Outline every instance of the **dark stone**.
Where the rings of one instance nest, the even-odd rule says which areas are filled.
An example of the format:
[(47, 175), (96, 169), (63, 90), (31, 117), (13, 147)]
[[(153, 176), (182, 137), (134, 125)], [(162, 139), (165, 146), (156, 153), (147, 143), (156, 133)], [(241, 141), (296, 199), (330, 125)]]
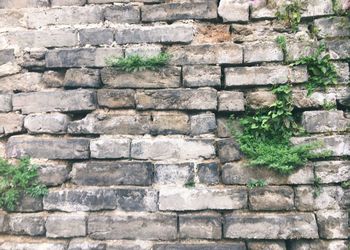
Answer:
[(218, 184), (219, 182), (219, 171), (217, 163), (213, 162), (214, 163), (206, 163), (198, 164), (198, 175), (200, 183), (202, 183), (210, 185)]

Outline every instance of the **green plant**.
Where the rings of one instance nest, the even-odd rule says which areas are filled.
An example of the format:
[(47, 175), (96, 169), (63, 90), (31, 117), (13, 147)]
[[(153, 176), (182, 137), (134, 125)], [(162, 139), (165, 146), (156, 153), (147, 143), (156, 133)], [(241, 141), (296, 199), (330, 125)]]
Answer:
[(187, 188), (191, 188), (195, 187), (195, 183), (196, 184), (193, 178), (190, 179), (183, 185)]
[(293, 2), (289, 4), (285, 4), (276, 12), (276, 16), (278, 20), (282, 22), (286, 25), (291, 28), (292, 32), (297, 32), (298, 30), (299, 23), (301, 22), (301, 16), (302, 6), (300, 1), (298, 0), (294, 0)]
[(40, 197), (46, 195), (48, 191), (46, 187), (38, 182), (37, 177), (38, 177), (37, 168), (36, 166), (31, 164), (29, 158), (24, 158), (19, 161), (17, 165), (14, 165), (3, 159), (0, 159), (0, 207), (9, 210), (14, 210), (18, 204), (18, 202), (22, 195), (29, 195), (33, 197)]
[(284, 57), (284, 61), (286, 61), (287, 55), (287, 46), (286, 37), (282, 35), (281, 35), (277, 37), (276, 40), (277, 43), (281, 49), (283, 53)]
[(321, 178), (319, 177), (315, 177), (315, 178), (313, 182), (314, 190), (313, 195), (315, 198), (319, 196), (321, 192)]
[(337, 85), (337, 73), (334, 65), (331, 61), (329, 53), (323, 53), (327, 50), (324, 44), (321, 44), (312, 55), (303, 57), (291, 65), (306, 65), (309, 77), (308, 82), (306, 86), (308, 91), (308, 96), (312, 94), (316, 88), (320, 88), (326, 90), (330, 86)]
[(170, 55), (166, 53), (161, 53), (157, 55), (150, 57), (143, 57), (139, 55), (133, 55), (125, 57), (126, 58), (120, 57), (119, 58), (115, 57), (107, 58), (106, 60), (106, 64), (111, 67), (114, 67), (120, 70), (128, 72), (133, 72), (147, 70), (156, 70), (157, 68), (165, 66), (169, 61), (170, 59)]
[(341, 187), (344, 189), (350, 189), (350, 180), (346, 180), (348, 181), (345, 181), (341, 183)]
[(331, 102), (329, 102), (325, 100), (322, 106), (324, 110), (329, 110), (327, 111), (332, 110), (336, 110), (337, 108), (336, 103), (329, 101)]
[(251, 189), (258, 187), (263, 187), (267, 185), (266, 181), (263, 179), (250, 179), (247, 184), (247, 186), (250, 190)]

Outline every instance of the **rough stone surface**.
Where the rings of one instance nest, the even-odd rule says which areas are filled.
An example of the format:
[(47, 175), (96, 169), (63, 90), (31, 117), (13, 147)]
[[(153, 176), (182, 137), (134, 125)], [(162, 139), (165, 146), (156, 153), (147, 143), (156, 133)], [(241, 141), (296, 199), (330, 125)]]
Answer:
[(209, 185), (214, 185), (219, 183), (219, 172), (220, 172), (218, 164), (214, 162), (210, 163), (202, 163), (197, 165), (198, 172), (197, 173), (200, 184), (201, 183)]
[(159, 198), (159, 209), (161, 210), (184, 211), (212, 209), (226, 210), (229, 209), (239, 209), (247, 207), (247, 192), (245, 188), (237, 187), (235, 188), (226, 189), (212, 188), (208, 189), (198, 188), (180, 188), (174, 189), (168, 188), (160, 189)]
[(258, 250), (262, 249), (271, 250), (287, 250), (286, 245), (284, 241), (258, 241), (256, 242), (248, 242), (248, 250)]
[(95, 101), (96, 97), (94, 92), (89, 90), (72, 90), (68, 91), (44, 92), (22, 93), (13, 95), (13, 110), (20, 110), (24, 114), (43, 112), (48, 112), (59, 111), (66, 112), (81, 111), (94, 110), (96, 107)]
[(318, 35), (324, 38), (336, 37), (343, 36), (350, 36), (350, 23), (348, 18), (346, 17), (329, 17), (327, 18), (322, 18), (315, 20), (315, 25), (319, 31)]
[(307, 96), (307, 90), (297, 89), (293, 89), (292, 94), (292, 98), (294, 106), (298, 108), (318, 108), (322, 107), (325, 103), (330, 103), (328, 104), (336, 105), (336, 94), (327, 92), (327, 93), (315, 91), (309, 96)]
[(304, 111), (302, 118), (302, 123), (305, 129), (308, 133), (312, 133), (333, 132), (339, 132), (347, 130), (350, 124), (350, 119), (345, 119), (343, 111)]
[(63, 183), (68, 179), (68, 175), (69, 171), (67, 165), (61, 164), (46, 164), (44, 165), (39, 165), (38, 172), (39, 177), (38, 178), (40, 182), (47, 186), (55, 186), (59, 185)]
[(112, 6), (108, 6), (104, 9), (103, 13), (105, 20), (109, 21), (113, 23), (138, 23), (140, 20), (140, 10), (138, 6), (130, 5), (116, 5)]
[(224, 163), (232, 161), (236, 161), (241, 159), (241, 153), (239, 149), (239, 145), (232, 139), (222, 139), (217, 142), (217, 150), (219, 158), (221, 163)]
[(215, 114), (213, 113), (211, 113), (207, 112), (209, 113), (203, 113), (196, 115), (191, 116), (190, 120), (191, 126), (191, 133), (192, 135), (196, 135), (210, 133), (214, 132), (216, 129), (216, 123)]
[(77, 237), (86, 235), (86, 215), (82, 214), (56, 214), (48, 216), (45, 224), (46, 232), (46, 236), (50, 238), (66, 238)]
[(220, 86), (221, 84), (221, 71), (220, 67), (216, 66), (208, 66), (202, 65), (204, 66), (193, 65), (195, 66), (184, 66), (183, 69), (183, 82), (185, 87), (211, 87)]
[(12, 110), (12, 95), (8, 94), (0, 94), (0, 112), (8, 112)]
[(113, 43), (114, 39), (114, 32), (112, 29), (96, 28), (92, 28), (90, 29), (83, 29), (79, 31), (79, 41), (80, 45), (109, 45)]
[(77, 163), (73, 164), (73, 168), (71, 174), (72, 182), (79, 185), (109, 186), (114, 185), (150, 185), (152, 180), (152, 164), (148, 162), (119, 162), (97, 161), (91, 161), (84, 163)]
[[(102, 216), (100, 215), (90, 215), (88, 221), (88, 233), (92, 239), (108, 239), (112, 240), (121, 239), (128, 239), (163, 240), (175, 240), (177, 235), (176, 216), (175, 214), (142, 214), (128, 215), (108, 213)], [(139, 227), (141, 223), (143, 227)]]
[(152, 124), (151, 125), (150, 132), (152, 135), (175, 134), (188, 134), (190, 130), (190, 126), (192, 126), (192, 119), (190, 122), (190, 119), (186, 113), (174, 111), (166, 112), (161, 111), (159, 112), (152, 112), (151, 115)]
[(11, 134), (18, 132), (21, 132), (23, 128), (23, 124), (24, 116), (21, 115), (16, 113), (10, 113), (6, 114), (4, 113), (0, 113), (0, 136)]
[(36, 137), (25, 135), (19, 135), (10, 137), (6, 146), (6, 151), (7, 157), (14, 157), (18, 158), (28, 156), (35, 158), (60, 159), (87, 159), (89, 156), (89, 139), (83, 138), (60, 138)]
[(116, 108), (134, 108), (135, 106), (135, 91), (130, 89), (122, 89), (124, 90), (116, 89), (117, 90), (111, 89), (99, 89), (97, 92), (97, 98), (99, 106), (103, 107), (112, 108), (112, 109)]
[(348, 214), (346, 211), (332, 210), (322, 210), (316, 212), (316, 215), (319, 228), (320, 237), (327, 239), (348, 239)]
[(67, 87), (75, 88), (80, 87), (87, 87), (96, 88), (100, 86), (101, 85), (100, 74), (99, 70), (93, 69), (88, 69), (85, 68), (81, 69), (70, 69), (66, 72), (64, 80), (64, 86)]
[(130, 139), (124, 138), (126, 139), (120, 138), (102, 137), (100, 138), (91, 140), (90, 142), (90, 146), (91, 158), (104, 159), (123, 158), (127, 158), (129, 157), (130, 147), (130, 143), (131, 143)]
[(3, 250), (25, 250), (39, 250), (37, 249), (44, 250), (65, 250), (67, 244), (65, 243), (61, 243), (41, 242), (30, 242), (28, 243), (21, 241), (19, 242), (6, 242), (0, 245), (0, 249)]
[(244, 96), (242, 92), (228, 91), (222, 91), (218, 92), (218, 110), (221, 111), (244, 111)]
[(25, 92), (34, 91), (40, 91), (42, 88), (42, 83), (41, 81), (42, 75), (41, 73), (31, 72), (25, 72), (27, 73), (22, 73), (9, 76), (0, 78), (0, 91), (3, 92), (21, 91)]
[(329, 241), (323, 240), (319, 240), (309, 241), (301, 240), (299, 241), (292, 241), (291, 244), (291, 250), (301, 250), (299, 249), (305, 250), (303, 249), (312, 250), (324, 249), (329, 250), (345, 250), (349, 247), (346, 245), (348, 245), (346, 241), (339, 240)]
[(154, 169), (154, 182), (158, 184), (165, 185), (177, 185), (182, 186), (194, 179), (194, 165), (190, 163), (183, 163), (181, 164), (155, 164)]
[(244, 62), (247, 63), (265, 62), (283, 61), (284, 56), (282, 51), (278, 44), (276, 43), (266, 42), (264, 43), (259, 42), (255, 43), (250, 43), (245, 45), (244, 50)]
[(246, 101), (248, 106), (253, 109), (257, 109), (270, 107), (276, 100), (276, 95), (269, 91), (259, 90), (260, 91), (249, 92), (246, 97)]
[(249, 8), (250, 4), (243, 1), (231, 0), (223, 0), (222, 2), (221, 0), (218, 9), (218, 15), (222, 17), (224, 22), (235, 22), (248, 21), (249, 19)]
[(69, 120), (70, 122), (70, 117), (64, 114), (58, 113), (45, 113), (39, 114), (35, 113), (37, 114), (30, 114), (25, 117), (24, 122), (24, 126), (28, 131), (28, 133), (33, 134), (47, 133), (48, 134), (62, 134), (66, 133), (68, 124)]
[(45, 218), (44, 218), (39, 214), (15, 214), (9, 216), (9, 220), (8, 224), (9, 226), (9, 230), (14, 234), (24, 235), (37, 236), (45, 234)]
[(199, 243), (193, 244), (186, 244), (177, 243), (173, 244), (156, 244), (154, 247), (155, 250), (245, 250), (246, 248), (244, 243), (217, 243), (197, 244)]
[(321, 183), (337, 183), (349, 180), (350, 178), (350, 162), (348, 161), (319, 161), (321, 162), (316, 162), (312, 164), (315, 166), (315, 172), (316, 176), (320, 178)]
[(316, 219), (313, 213), (289, 213), (261, 214), (257, 213), (253, 214), (244, 212), (236, 212), (225, 216), (224, 227), (224, 237), (234, 239), (240, 238), (257, 239), (296, 239), (300, 238), (313, 239), (318, 238)]
[(156, 190), (142, 189), (118, 189), (117, 191), (116, 189), (117, 203), (117, 208), (118, 210), (129, 211), (145, 211), (154, 212), (158, 210), (158, 204), (157, 206), (158, 197), (158, 193)]

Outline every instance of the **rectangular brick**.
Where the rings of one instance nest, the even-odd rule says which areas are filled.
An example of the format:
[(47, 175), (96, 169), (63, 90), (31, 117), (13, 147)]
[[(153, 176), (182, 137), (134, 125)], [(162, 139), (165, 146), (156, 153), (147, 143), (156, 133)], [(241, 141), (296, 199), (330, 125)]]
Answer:
[(311, 239), (315, 239), (319, 237), (315, 215), (312, 213), (276, 213), (272, 214), (264, 213), (262, 214), (258, 213), (236, 212), (225, 216), (224, 229), (224, 237), (232, 239), (244, 238), (245, 239), (297, 239), (302, 238)]
[(155, 244), (154, 246), (154, 250), (246, 250), (246, 248), (245, 243), (241, 242), (227, 243), (220, 243), (216, 242), (214, 243), (186, 243), (188, 244), (183, 243)]
[(146, 22), (161, 21), (168, 21), (188, 19), (200, 19), (198, 20), (215, 19), (217, 16), (217, 6), (216, 1), (212, 0), (206, 0), (208, 1), (189, 2), (171, 3), (167, 3), (155, 5), (145, 5), (141, 7), (142, 15), (142, 21)]
[(102, 83), (100, 77), (100, 72), (98, 69), (80, 68), (79, 69), (71, 68), (66, 71), (64, 79), (64, 86), (70, 88), (76, 88), (80, 87), (85, 88), (99, 88)]
[(207, 159), (212, 158), (215, 154), (215, 149), (213, 143), (213, 141), (209, 140), (192, 139), (172, 138), (167, 138), (159, 137), (161, 138), (147, 139), (149, 138), (141, 139), (133, 139), (131, 146), (131, 158), (136, 159), (164, 160), (170, 160), (168, 159), (179, 160), (185, 160), (203, 158)]
[(81, 46), (88, 45), (99, 45), (97, 46), (104, 45), (109, 45), (113, 43), (114, 39), (114, 30), (112, 29), (98, 28), (91, 28), (89, 29), (83, 29), (79, 30), (79, 43)]
[(42, 133), (53, 134), (62, 134), (66, 133), (68, 124), (69, 120), (70, 122), (70, 118), (68, 115), (59, 113), (45, 113), (43, 114), (30, 114), (25, 117), (24, 122), (24, 126), (30, 134), (38, 134)]
[(0, 137), (5, 135), (12, 134), (17, 132), (21, 132), (23, 129), (23, 124), (24, 116), (20, 115), (22, 114), (12, 113), (0, 113)]
[(135, 108), (135, 90), (129, 89), (100, 89), (97, 91), (97, 95), (98, 105), (101, 107), (105, 107), (113, 109), (116, 108)]
[(43, 87), (42, 80), (41, 82), (42, 77), (42, 73), (32, 72), (24, 72), (26, 73), (22, 73), (8, 76), (0, 78), (0, 91), (3, 92), (11, 92), (16, 91), (23, 92), (40, 91)]
[(218, 66), (210, 66), (206, 65), (200, 66), (197, 65), (193, 66), (184, 66), (183, 69), (183, 82), (185, 87), (210, 87), (221, 86), (221, 68)]
[(78, 185), (105, 186), (118, 185), (129, 185), (146, 186), (151, 185), (152, 181), (152, 177), (153, 165), (148, 162), (118, 162), (92, 161), (84, 163), (74, 163), (71, 175), (72, 179), (72, 182)]
[(46, 230), (46, 237), (51, 238), (69, 238), (74, 237), (85, 236), (87, 231), (86, 227), (86, 223), (87, 217), (85, 214), (66, 214), (56, 213), (48, 216), (45, 226)]
[(161, 111), (155, 111), (151, 113), (151, 118), (152, 122), (150, 132), (152, 135), (173, 134), (188, 134), (190, 130), (190, 124), (189, 117), (186, 113), (182, 112), (172, 111), (167, 112)]
[(173, 46), (168, 49), (168, 51), (172, 56), (170, 60), (171, 64), (179, 65), (198, 64), (241, 64), (243, 61), (243, 49), (241, 45), (230, 43), (219, 43), (215, 44), (206, 44), (183, 46)]
[(194, 179), (194, 164), (192, 163), (183, 163), (165, 164), (160, 163), (154, 165), (154, 182), (155, 184), (166, 185), (177, 185), (182, 186), (189, 181)]
[(218, 12), (219, 16), (222, 17), (224, 22), (236, 22), (249, 21), (249, 10), (250, 4), (249, 2), (239, 1), (234, 1), (224, 0), (219, 3)]
[(182, 211), (205, 210), (229, 210), (247, 208), (247, 192), (246, 188), (242, 187), (236, 187), (234, 188), (228, 188), (224, 189), (216, 188), (175, 188), (161, 188), (159, 194), (159, 210), (176, 211)]
[(305, 130), (309, 133), (316, 133), (333, 132), (337, 132), (346, 131), (350, 125), (350, 119), (345, 119), (343, 111), (305, 111), (302, 115), (302, 123)]
[(85, 159), (89, 158), (89, 139), (83, 138), (67, 138), (43, 137), (45, 138), (25, 135), (19, 135), (10, 137), (7, 143), (6, 147), (6, 151), (7, 157), (13, 157), (18, 158), (26, 156), (29, 156), (33, 158), (54, 159)]
[[(103, 240), (131, 239), (152, 240), (175, 240), (177, 236), (177, 219), (176, 214), (145, 213), (139, 214), (123, 214), (110, 212), (103, 215), (97, 214), (90, 214), (88, 221), (88, 233), (92, 239)], [(143, 227), (140, 227), (141, 223)]]
[(179, 110), (216, 110), (217, 106), (217, 90), (210, 88), (203, 88), (199, 89), (178, 89), (170, 90), (172, 89), (162, 90), (146, 90), (143, 92), (136, 92), (136, 103), (137, 109), (142, 109), (140, 110), (149, 109), (164, 110), (168, 109)]
[(336, 93), (332, 93), (331, 91), (323, 92), (317, 91), (313, 92), (309, 97), (307, 94), (307, 90), (294, 88), (292, 91), (292, 98), (294, 106), (298, 108), (321, 108), (324, 104), (325, 103), (336, 105)]
[(0, 94), (0, 112), (8, 112), (12, 110), (12, 95), (10, 94)]
[(85, 5), (87, 0), (51, 0), (51, 4), (52, 8), (54, 6), (81, 6)]
[(267, 62), (276, 62), (283, 61), (284, 56), (282, 50), (279, 45), (275, 42), (263, 42), (263, 43), (259, 41), (260, 42), (252, 43), (246, 43), (244, 46), (244, 62), (246, 63)]
[(13, 110), (20, 110), (24, 114), (40, 112), (60, 111), (63, 112), (84, 111), (93, 110), (96, 108), (96, 101), (95, 92), (90, 90), (70, 90), (66, 91), (44, 92), (21, 93), (13, 95)]
[(140, 7), (134, 5), (128, 4), (126, 5), (119, 5), (107, 6), (103, 9), (103, 13), (104, 19), (113, 23), (139, 23), (141, 16)]
[(0, 3), (0, 9), (3, 8), (10, 8), (8, 9), (15, 8), (32, 8), (45, 7), (49, 7), (50, 5), (50, 1), (48, 0), (2, 0)]
[(281, 210), (292, 210), (294, 207), (294, 191), (292, 187), (284, 186), (267, 186), (269, 187), (256, 188), (249, 191), (249, 198), (250, 208), (253, 210), (264, 210), (264, 211), (268, 210), (272, 211)]
[(324, 18), (321, 18), (314, 21), (315, 22), (315, 26), (318, 30), (318, 35), (323, 38), (338, 37), (342, 37), (350, 36), (350, 22), (348, 18), (346, 17), (328, 17)]
[(244, 111), (245, 109), (244, 105), (245, 105), (244, 95), (243, 92), (231, 91), (222, 91), (218, 92), (218, 111)]
[(140, 43), (190, 43), (193, 39), (194, 33), (193, 24), (173, 24), (171, 25), (166, 25), (144, 26), (135, 26), (137, 25), (117, 29), (115, 35), (115, 40), (117, 44)]
[(314, 162), (313, 164), (315, 168), (315, 175), (320, 178), (321, 183), (326, 183), (324, 184), (333, 183), (338, 183), (349, 180), (350, 178), (350, 161), (322, 161), (318, 162)]
[(130, 189), (130, 188), (121, 188), (115, 190), (117, 198), (117, 210), (138, 212), (142, 211), (153, 212), (158, 211), (158, 191), (152, 189), (134, 188)]
[(112, 88), (173, 88), (180, 87), (181, 69), (178, 67), (164, 67), (166, 68), (161, 68), (155, 71), (153, 70), (149, 70), (133, 72), (126, 72), (111, 68), (105, 68), (101, 70), (101, 77), (103, 82), (107, 87)]
[(105, 136), (107, 137), (101, 137), (96, 139), (92, 139), (90, 143), (91, 158), (104, 159), (112, 159), (125, 158), (129, 158), (130, 150), (130, 144), (131, 140), (127, 138), (117, 138), (109, 137)]
[(8, 215), (8, 230), (13, 234), (36, 236), (44, 235), (45, 233), (45, 223), (46, 217), (42, 214), (12, 214)]
[(315, 240), (311, 241), (307, 240), (294, 240), (296, 241), (291, 241), (290, 248), (290, 250), (310, 249), (311, 250), (316, 249), (314, 250), (322, 249), (326, 249), (333, 250), (331, 249), (342, 250), (347, 250), (348, 248), (348, 242), (343, 240)]
[(4, 242), (4, 243), (0, 245), (0, 249), (2, 250), (15, 249), (36, 250), (40, 249), (45, 250), (66, 250), (67, 244), (64, 242), (37, 242), (25, 242), (24, 243), (22, 239), (18, 239), (11, 242)]
[(2, 49), (4, 50), (0, 50), (0, 65), (5, 64), (11, 61), (14, 61), (15, 60), (14, 49)]

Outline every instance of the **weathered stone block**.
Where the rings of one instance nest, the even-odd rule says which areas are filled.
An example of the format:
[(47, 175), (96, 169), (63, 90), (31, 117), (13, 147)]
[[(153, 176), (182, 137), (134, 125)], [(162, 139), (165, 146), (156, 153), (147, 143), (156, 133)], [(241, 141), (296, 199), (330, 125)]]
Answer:
[(29, 195), (21, 195), (19, 199), (18, 204), (15, 209), (16, 212), (34, 212), (41, 211), (43, 210), (43, 206), (42, 197), (38, 197), (36, 198), (32, 197)]
[(331, 40), (327, 42), (326, 41), (326, 46), (328, 47), (330, 55), (332, 59), (345, 59), (349, 58), (350, 44), (350, 43), (349, 39), (338, 39), (336, 40)]
[(6, 146), (6, 153), (7, 157), (13, 157), (17, 158), (21, 157), (28, 156), (35, 158), (58, 159), (87, 159), (89, 156), (89, 139), (85, 138), (59, 138), (41, 137), (37, 137), (25, 135), (19, 135), (10, 137)]
[(52, 134), (64, 134), (67, 130), (68, 122), (70, 121), (70, 117), (64, 114), (58, 113), (43, 113), (41, 114), (30, 114), (25, 117), (24, 122), (24, 126), (28, 131), (28, 133), (33, 134), (45, 133)]
[(338, 76), (337, 80), (339, 84), (344, 84), (346, 85), (349, 81), (350, 74), (349, 69), (350, 71), (348, 63), (337, 62), (333, 62), (333, 64), (335, 68), (336, 72)]
[(329, 17), (325, 18), (315, 19), (315, 25), (318, 30), (318, 35), (321, 37), (326, 38), (335, 37), (350, 36), (350, 22), (348, 18), (346, 17)]
[(117, 208), (118, 210), (129, 211), (149, 211), (153, 212), (158, 210), (157, 204), (158, 200), (158, 191), (154, 190), (142, 189), (118, 189), (114, 191), (116, 191), (117, 201)]
[(125, 57), (127, 57), (133, 55), (138, 55), (142, 57), (151, 57), (159, 55), (162, 51), (162, 46), (159, 44), (132, 44), (125, 48)]
[(334, 13), (333, 10), (332, 0), (310, 0), (304, 3), (306, 3), (305, 9), (302, 13), (302, 17), (309, 17), (318, 16), (329, 15)]
[(84, 119), (71, 122), (68, 126), (68, 132), (72, 134), (123, 134), (136, 135), (149, 133), (151, 124), (150, 114), (146, 113), (140, 113), (133, 111), (111, 111), (107, 112), (101, 111), (97, 111), (87, 115)]
[(185, 87), (211, 87), (220, 86), (221, 84), (221, 68), (218, 66), (198, 65), (194, 65), (192, 66), (184, 66), (183, 69), (183, 82)]
[(259, 250), (263, 249), (270, 250), (286, 250), (286, 243), (283, 241), (258, 241), (256, 242), (248, 242), (248, 250)]
[(14, 62), (10, 62), (0, 65), (0, 77), (11, 75), (15, 74), (20, 72), (21, 68), (21, 67)]
[(273, 42), (258, 42), (256, 43), (249, 43), (245, 44), (244, 49), (244, 63), (268, 62), (283, 61), (284, 56), (282, 51), (280, 47), (277, 43)]
[(247, 207), (247, 193), (246, 188), (240, 187), (236, 187), (234, 188), (225, 188), (227, 189), (213, 188), (208, 189), (200, 188), (161, 188), (159, 195), (159, 210), (184, 211), (214, 209), (220, 210), (235, 209), (241, 209)]
[(39, 165), (38, 172), (38, 178), (39, 182), (47, 186), (55, 186), (59, 185), (63, 183), (68, 179), (68, 175), (69, 171), (67, 165), (59, 164), (48, 164), (44, 165)]
[(260, 91), (256, 91), (247, 93), (246, 98), (247, 104), (250, 108), (257, 109), (270, 107), (276, 100), (276, 95), (274, 94), (270, 91), (258, 90)]
[(81, 46), (88, 45), (110, 45), (113, 43), (114, 39), (114, 32), (112, 29), (98, 28), (92, 28), (88, 29), (85, 29), (79, 30), (79, 43)]
[(242, 92), (230, 91), (222, 91), (218, 92), (218, 110), (221, 111), (244, 111), (244, 96)]
[(42, 84), (49, 88), (59, 88), (64, 86), (64, 81), (65, 73), (60, 71), (54, 71), (48, 70), (50, 71), (45, 71), (42, 76)]
[(187, 239), (221, 239), (221, 215), (217, 213), (194, 213), (196, 214), (190, 213), (192, 214), (183, 214), (179, 215), (180, 238)]
[(329, 186), (321, 187), (321, 191), (319, 196), (315, 197), (314, 194), (314, 188), (311, 186), (300, 186), (295, 189), (295, 204), (297, 208), (302, 211), (307, 211), (327, 209), (339, 209), (340, 206), (342, 206), (342, 201), (344, 194), (344, 192), (342, 188), (338, 186)]
[(7, 63), (15, 60), (14, 51), (14, 49), (2, 49), (4, 50), (0, 50), (0, 65), (5, 64)]
[(93, 211), (115, 209), (116, 207), (116, 195), (114, 190), (108, 189), (94, 188), (90, 188), (80, 189), (76, 188), (74, 189), (62, 189), (50, 190), (47, 196), (45, 196), (43, 201), (45, 210), (56, 210), (69, 212), (80, 211)]
[(312, 241), (301, 240), (297, 241), (291, 241), (290, 248), (292, 250), (317, 250), (321, 249), (330, 250), (346, 250), (348, 249), (348, 245), (346, 241), (338, 240), (329, 241), (323, 240), (314, 240)]
[(3, 92), (10, 92), (14, 91), (14, 92), (18, 91), (23, 92), (36, 91), (40, 91), (42, 88), (41, 79), (42, 75), (41, 73), (31, 72), (25, 72), (27, 73), (18, 74), (0, 78), (0, 91)]
[(90, 146), (91, 158), (103, 159), (107, 158), (108, 159), (129, 158), (130, 146), (131, 140), (126, 138), (99, 137), (101, 138), (93, 139), (90, 142)]
[(250, 4), (248, 2), (233, 0), (223, 0), (222, 2), (221, 0), (218, 9), (218, 15), (222, 17), (224, 22), (234, 22), (249, 21), (249, 8)]
[(8, 227), (10, 232), (14, 234), (25, 235), (35, 236), (44, 235), (45, 233), (45, 216), (44, 218), (42, 214), (10, 214), (12, 215), (8, 215)]
[(237, 212), (225, 216), (224, 227), (224, 237), (234, 239), (238, 238), (253, 239), (297, 239), (301, 238), (312, 239), (318, 238), (318, 230), (315, 216), (311, 213), (280, 213), (270, 214), (262, 213), (264, 214), (241, 212)]
[(0, 2), (0, 8), (15, 8), (13, 9), (22, 8), (33, 8), (44, 7), (48, 7), (50, 4), (49, 0), (8, 0), (4, 0)]
[[(107, 213), (102, 216), (98, 214), (97, 215), (91, 214), (88, 220), (88, 233), (92, 239), (104, 240), (129, 239), (154, 240), (175, 240), (177, 236), (177, 221), (176, 214), (155, 214), (153, 213), (133, 214)], [(143, 227), (140, 227), (141, 223)]]
[(85, 238), (78, 238), (70, 240), (68, 250), (105, 250), (107, 246), (107, 244), (103, 242), (89, 240)]
[(200, 184), (201, 183), (209, 185), (214, 185), (219, 183), (219, 167), (217, 163), (213, 162), (211, 163), (202, 163), (197, 165), (197, 173)]
[(196, 159), (201, 158), (208, 159), (212, 158), (215, 154), (215, 149), (212, 140), (191, 139), (173, 138), (168, 138), (161, 137), (157, 138), (132, 139), (131, 147), (131, 158), (136, 159), (164, 160), (176, 159), (177, 161), (182, 160)]
[(193, 135), (197, 135), (215, 132), (216, 128), (216, 121), (215, 114), (210, 112), (205, 112), (207, 113), (203, 113), (191, 116), (190, 120), (191, 126), (191, 134)]
[(217, 92), (215, 89), (205, 88), (199, 89), (181, 89), (151, 90), (146, 90), (143, 92), (137, 92), (136, 97), (137, 109), (154, 109), (161, 110), (168, 109), (191, 110), (215, 110), (217, 106)]
[[(230, 43), (218, 43), (216, 44), (209, 44), (191, 45), (184, 47), (172, 46), (168, 51), (172, 56), (170, 62), (176, 65), (201, 64), (239, 64), (243, 62), (243, 50), (241, 46), (236, 44)], [(203, 53), (204, 50), (207, 53)]]
[(20, 110), (24, 114), (43, 112), (47, 112), (58, 111), (64, 112), (83, 111), (94, 110), (96, 107), (96, 101), (95, 92), (90, 90), (70, 90), (66, 91), (44, 92), (22, 93), (13, 95), (12, 101), (14, 110)]
[(234, 141), (234, 140), (230, 138), (231, 139), (224, 139), (217, 141), (217, 146), (218, 156), (220, 160), (221, 163), (224, 163), (232, 161), (236, 161), (241, 159), (241, 154), (238, 143)]
[(182, 163), (180, 164), (155, 164), (154, 167), (154, 182), (158, 184), (165, 185), (177, 185), (182, 186), (194, 179), (194, 164), (192, 163)]
[(177, 67), (168, 67), (164, 68), (161, 68), (155, 71), (153, 70), (149, 70), (133, 72), (129, 72), (121, 71), (111, 68), (105, 68), (101, 70), (101, 77), (103, 82), (107, 87), (112, 88), (173, 88), (180, 87), (180, 83), (181, 69)]
[(103, 13), (104, 19), (113, 23), (138, 23), (140, 20), (140, 8), (141, 7), (128, 4), (129, 5), (118, 5), (108, 6), (104, 8)]
[(253, 210), (292, 210), (294, 207), (294, 192), (292, 187), (282, 186), (267, 186), (269, 187), (256, 188), (249, 191), (249, 196), (250, 208)]
[(190, 123), (188, 115), (185, 113), (173, 111), (167, 112), (160, 111), (162, 112), (153, 112), (151, 113), (152, 119), (152, 123), (150, 132), (152, 135), (171, 134), (188, 134), (190, 130)]
[(99, 23), (103, 20), (101, 8), (97, 6), (86, 6), (82, 7), (78, 6), (75, 7), (69, 6), (70, 7), (52, 8), (43, 11), (39, 9), (34, 9), (26, 14), (26, 22), (28, 27), (35, 29), (42, 27), (56, 25), (69, 25), (88, 24)]
[(188, 19), (215, 19), (217, 16), (217, 6), (215, 1), (211, 0), (206, 0), (208, 1), (182, 2), (176, 3), (178, 2), (167, 3), (155, 5), (145, 5), (141, 7), (142, 15), (142, 21), (146, 22), (159, 21), (168, 21)]
[(108, 186), (115, 185), (131, 185), (146, 186), (151, 184), (152, 180), (152, 171), (153, 165), (148, 162), (121, 162), (92, 161), (84, 163), (77, 163), (73, 164), (73, 168), (71, 174), (70, 173), (73, 183), (80, 185)]
[(63, 242), (56, 243), (52, 242), (23, 242), (23, 240), (19, 241), (21, 242), (4, 242), (4, 243), (0, 245), (0, 250), (39, 250), (37, 249), (44, 250), (65, 250), (67, 246), (67, 244)]
[(12, 95), (10, 94), (0, 94), (0, 112), (8, 112), (12, 110)]
[(54, 6), (81, 6), (85, 5), (87, 0), (51, 0), (51, 4), (52, 8)]
[(193, 40), (194, 32), (192, 24), (173, 24), (171, 25), (166, 25), (144, 26), (131, 26), (123, 28), (117, 29), (115, 35), (115, 40), (117, 44), (140, 43), (189, 43)]
[(350, 119), (345, 119), (343, 111), (304, 111), (302, 117), (302, 123), (307, 133), (313, 133), (336, 132), (346, 131), (350, 124)]
[(154, 245), (154, 250), (246, 250), (245, 244), (241, 242), (237, 242), (235, 243), (205, 243), (200, 244), (196, 243), (192, 244), (191, 243), (185, 244), (180, 243), (170, 244), (158, 244)]
[(100, 74), (99, 70), (95, 69), (90, 69), (85, 68), (81, 69), (70, 69), (66, 72), (64, 80), (64, 86), (67, 87), (77, 88), (78, 87), (87, 87), (96, 88), (100, 86), (101, 84)]
[(59, 49), (48, 51), (45, 58), (46, 67), (51, 68), (58, 68), (81, 67), (102, 67), (106, 66), (105, 59), (111, 57), (123, 57), (123, 52), (122, 48), (116, 48), (86, 48), (64, 49)]
[(307, 94), (307, 90), (297, 89), (293, 89), (292, 94), (292, 98), (294, 106), (298, 108), (318, 108), (322, 107), (325, 103), (336, 105), (336, 94), (334, 93), (327, 93), (315, 91), (309, 97)]
[(314, 162), (313, 164), (315, 168), (315, 175), (320, 178), (321, 183), (337, 183), (349, 180), (350, 178), (350, 162), (348, 161), (322, 161), (318, 162)]
[(326, 239), (348, 239), (348, 214), (346, 211), (334, 210), (322, 210), (316, 212), (316, 215), (319, 229), (320, 237)]
[(22, 131), (23, 127), (23, 122), (24, 116), (21, 115), (16, 113), (0, 113), (0, 136), (11, 134)]
[(87, 216), (84, 214), (60, 214), (56, 213), (48, 216), (45, 226), (46, 230), (46, 237), (53, 238), (69, 238), (74, 237), (85, 236), (87, 231), (86, 226), (86, 222)]
[(134, 108), (135, 106), (135, 91), (130, 89), (121, 89), (123, 90), (115, 89), (100, 89), (97, 91), (97, 95), (98, 105), (102, 107), (112, 108)]
[(311, 165), (308, 165), (298, 169), (295, 172), (288, 176), (282, 176), (270, 170), (263, 168), (249, 167), (249, 165), (242, 162), (226, 163), (222, 168), (222, 180), (224, 184), (231, 185), (236, 184), (246, 185), (250, 179), (265, 179), (268, 184), (274, 184), (278, 185), (285, 184), (312, 184), (314, 179), (313, 169)]

